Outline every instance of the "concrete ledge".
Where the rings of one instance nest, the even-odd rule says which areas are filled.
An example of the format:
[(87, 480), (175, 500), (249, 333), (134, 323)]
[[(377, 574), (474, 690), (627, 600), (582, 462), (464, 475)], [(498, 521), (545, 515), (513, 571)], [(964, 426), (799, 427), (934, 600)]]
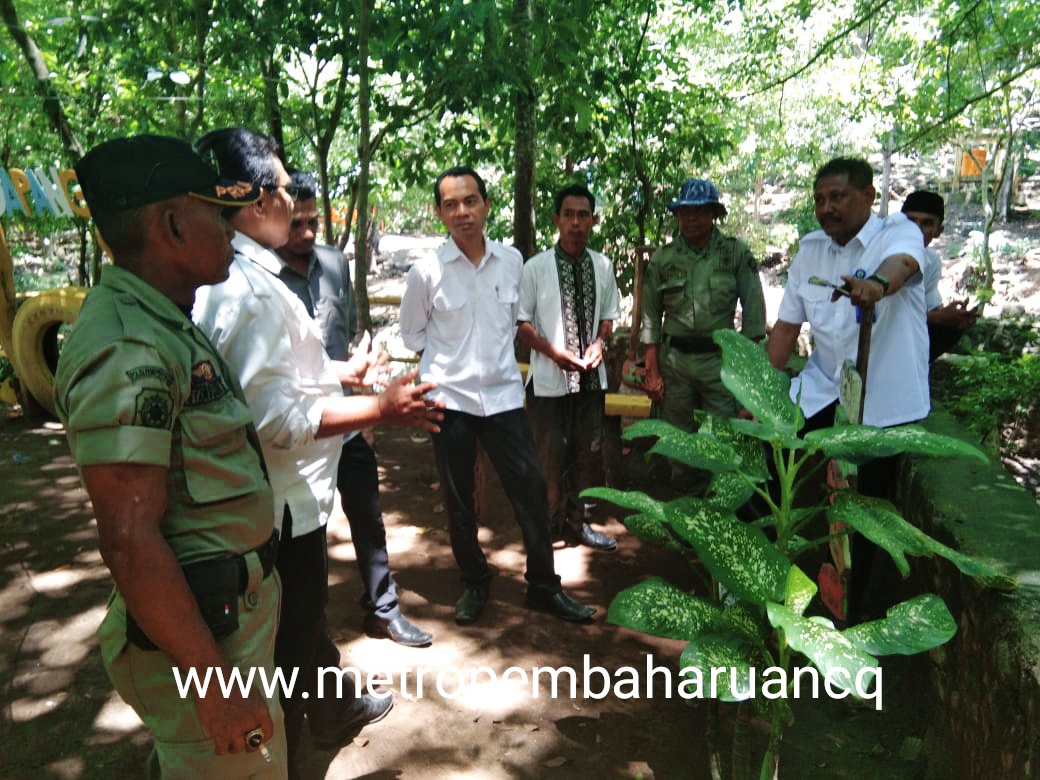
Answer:
[[(1008, 593), (984, 588), (943, 559), (912, 559), (913, 592), (933, 591), (942, 597), (958, 623), (958, 632), (948, 644), (929, 655), (922, 693), (931, 716), (928, 777), (995, 778), (1040, 778), (1040, 510), (1034, 496), (1019, 486), (998, 463), (983, 464), (965, 459), (905, 457), (896, 497), (906, 519), (940, 541), (967, 554), (988, 560), (1019, 581), (1019, 590)], [(963, 430), (949, 414), (937, 410), (924, 424), (931, 431), (964, 438)]]

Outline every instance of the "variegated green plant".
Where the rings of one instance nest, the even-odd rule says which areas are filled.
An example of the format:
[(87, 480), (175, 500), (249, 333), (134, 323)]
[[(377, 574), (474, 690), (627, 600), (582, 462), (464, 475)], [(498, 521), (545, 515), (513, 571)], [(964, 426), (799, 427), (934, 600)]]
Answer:
[[(584, 493), (636, 511), (625, 523), (638, 537), (682, 551), (699, 561), (729, 596), (723, 604), (689, 594), (655, 577), (619, 593), (609, 608), (608, 621), (656, 636), (688, 640), (680, 660), (683, 676), (705, 680), (715, 667), (731, 670), (722, 689), (712, 692), (720, 700), (733, 702), (752, 687), (753, 669), (774, 669), (777, 675), (790, 674), (795, 657), (804, 657), (827, 679), (840, 678), (848, 683), (843, 692), (880, 701), (880, 679), (871, 693), (880, 654), (916, 654), (947, 642), (956, 631), (955, 621), (940, 598), (929, 593), (894, 606), (885, 618), (842, 631), (823, 618), (805, 616), (817, 586), (793, 562), (802, 551), (829, 539), (806, 540), (800, 534), (825, 509), (793, 507), (794, 498), (814, 454), (855, 462), (902, 452), (987, 459), (983, 453), (967, 443), (913, 426), (884, 429), (855, 425), (816, 431), (799, 438), (803, 420), (799, 407), (789, 399), (789, 377), (772, 368), (763, 349), (732, 331), (716, 331), (715, 340), (723, 349), (722, 381), (755, 420), (708, 418), (694, 435), (657, 420), (640, 421), (626, 429), (624, 439), (657, 437), (650, 452), (714, 474), (707, 496), (662, 502), (640, 492), (597, 488)], [(965, 573), (997, 588), (1014, 585), (993, 568), (935, 541), (903, 519), (891, 503), (843, 490), (825, 511), (829, 521), (840, 520), (888, 551), (904, 576), (909, 572), (906, 556), (945, 556)], [(762, 779), (775, 776), (782, 733), (793, 718), (783, 688), (796, 682), (782, 677), (773, 682), (777, 696), (756, 696), (751, 703), (771, 724), (771, 737), (761, 768)], [(755, 494), (770, 508), (771, 515), (756, 525), (738, 520), (736, 510)], [(770, 496), (764, 451), (771, 455), (779, 484), (778, 497)], [(775, 542), (762, 531), (765, 525), (774, 527)]]

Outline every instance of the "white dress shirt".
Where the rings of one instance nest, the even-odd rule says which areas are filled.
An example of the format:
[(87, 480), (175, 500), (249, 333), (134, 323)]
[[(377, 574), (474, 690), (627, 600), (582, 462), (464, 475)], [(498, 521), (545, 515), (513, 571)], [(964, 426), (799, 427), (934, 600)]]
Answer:
[(489, 239), (485, 239), (485, 253), (479, 264), (473, 265), (450, 237), (435, 253), (416, 262), (410, 270), (400, 310), (401, 333), (405, 346), (421, 354), (420, 380), (436, 382), (439, 387), (428, 396), (432, 399), (444, 401), (448, 409), (480, 416), (488, 416), (520, 408), (524, 402), (524, 393), (513, 345), (516, 327), (519, 291), (523, 262), (518, 250)]
[(275, 498), (276, 523), (280, 529), (285, 505), (291, 510), (293, 538), (325, 526), (333, 508), (337, 469), (343, 439), (339, 437), (316, 438), (327, 396), (341, 396), (340, 384), (322, 345), (320, 330), (299, 299), (276, 277), (282, 267), (276, 255), (240, 232), (231, 241), (236, 251), (226, 282), (198, 289), (192, 318), (237, 373), (258, 430)]
[(940, 307), (942, 304), (942, 299), (938, 288), (941, 276), (942, 265), (941, 260), (936, 252), (926, 248), (926, 252), (929, 260), (929, 266), (925, 271), (923, 276), (925, 288), (926, 308), (928, 312)]
[[(560, 286), (555, 249), (550, 249), (531, 258), (524, 264), (521, 284), (518, 321), (531, 323), (538, 333), (557, 349), (565, 348), (565, 336)], [(596, 328), (604, 320), (615, 321), (620, 317), (619, 294), (612, 264), (603, 254), (588, 249), (594, 267), (596, 290), (594, 323)], [(532, 350), (528, 381), (533, 384), (534, 394), (539, 397), (560, 397), (567, 393), (567, 374), (545, 354)], [(601, 362), (598, 371), (601, 389), (607, 389), (606, 367)]]
[[(873, 213), (857, 235), (842, 248), (820, 229), (803, 237), (792, 263), (779, 311), (779, 320), (794, 324), (809, 321), (814, 348), (806, 367), (791, 384), (791, 399), (800, 404), (806, 419), (837, 399), (843, 360), (857, 361), (859, 326), (856, 320), (856, 309), (845, 296), (832, 303), (832, 288), (808, 283), (814, 275), (840, 287), (842, 275), (854, 275), (858, 269), (865, 277), (874, 273), (885, 258), (897, 254), (911, 255), (926, 276), (932, 261), (924, 250), (923, 238), (917, 226), (900, 213), (882, 219)], [(926, 325), (925, 293), (922, 274), (914, 274), (899, 291), (876, 303), (864, 408), (864, 423), (884, 428), (925, 418), (930, 410), (928, 375), (929, 340)]]

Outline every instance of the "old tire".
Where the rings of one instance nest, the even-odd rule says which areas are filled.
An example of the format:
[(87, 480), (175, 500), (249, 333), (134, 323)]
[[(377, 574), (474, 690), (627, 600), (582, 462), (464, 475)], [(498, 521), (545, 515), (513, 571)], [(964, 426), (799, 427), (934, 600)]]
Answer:
[(85, 287), (67, 287), (44, 291), (28, 299), (18, 309), (13, 320), (13, 340), (14, 354), (11, 359), (17, 376), (22, 385), (49, 414), (55, 415), (53, 396), (54, 375), (60, 350), (60, 331), (62, 326), (71, 324), (76, 320), (87, 292)]

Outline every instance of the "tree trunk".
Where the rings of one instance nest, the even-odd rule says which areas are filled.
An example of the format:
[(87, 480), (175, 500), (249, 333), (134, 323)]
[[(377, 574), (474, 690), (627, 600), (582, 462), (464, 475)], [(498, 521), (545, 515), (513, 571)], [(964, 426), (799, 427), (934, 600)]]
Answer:
[(22, 52), (34, 76), (35, 89), (42, 99), (44, 111), (61, 140), (63, 148), (70, 162), (76, 163), (83, 155), (84, 151), (66, 116), (60, 98), (53, 88), (50, 80), (49, 71), (35, 42), (27, 33), (19, 21), (13, 0), (0, 0), (0, 13), (10, 34)]
[(318, 167), (318, 173), (324, 225), (324, 234), (326, 238), (326, 243), (332, 244), (336, 240), (333, 223), (331, 199), (328, 184), (329, 180), (328, 167), (328, 152), (320, 143), (316, 149)]
[(513, 47), (516, 69), (519, 81), (514, 90), (514, 106), (516, 130), (515, 141), (514, 218), (513, 238), (515, 247), (520, 251), (525, 260), (535, 254), (535, 206), (534, 202), (536, 131), (536, 98), (530, 68), (533, 46), (533, 39), (531, 34), (532, 14), (530, 0), (514, 0), (513, 13)]
[(879, 215), (883, 217), (888, 216), (889, 206), (889, 200), (891, 185), (892, 161), (892, 155), (894, 146), (895, 134), (894, 129), (890, 131), (884, 150), (883, 155), (882, 182), (881, 185)]
[(969, 149), (969, 154), (981, 171), (980, 182), (980, 197), (984, 215), (983, 238), (978, 261), (981, 270), (980, 289), (980, 304), (979, 309), (981, 314), (984, 304), (992, 298), (993, 272), (992, 260), (990, 250), (990, 237), (995, 221), (995, 215), (989, 189), (991, 179), (990, 174), (992, 170), (996, 153), (999, 149), (999, 139), (994, 147), (993, 152), (984, 165)]
[(1009, 139), (1003, 163), (1000, 183), (996, 195), (996, 204), (995, 208), (998, 224), (1007, 224), (1009, 214), (1012, 188), (1014, 177), (1016, 156), (1015, 147), (1015, 138), (1012, 134)]
[(278, 85), (281, 75), (276, 55), (272, 53), (263, 63), (264, 78), (264, 96), (266, 112), (269, 124), (269, 133), (277, 145), (283, 164), (286, 160), (285, 155), (284, 132), (278, 92)]
[(359, 167), (357, 194), (357, 227), (355, 231), (355, 268), (354, 287), (359, 331), (363, 332), (371, 327), (370, 309), (367, 288), (367, 280), (369, 265), (367, 238), (369, 173), (371, 162), (370, 114), (371, 88), (368, 61), (371, 6), (372, 0), (359, 0), (358, 35), (358, 47), (359, 91), (358, 95), (359, 125), (358, 155)]
[(357, 207), (358, 191), (358, 180), (355, 178), (350, 181), (350, 189), (348, 202), (344, 215), (344, 231), (339, 241), (339, 248), (343, 251), (349, 242), (354, 219), (354, 215)]

